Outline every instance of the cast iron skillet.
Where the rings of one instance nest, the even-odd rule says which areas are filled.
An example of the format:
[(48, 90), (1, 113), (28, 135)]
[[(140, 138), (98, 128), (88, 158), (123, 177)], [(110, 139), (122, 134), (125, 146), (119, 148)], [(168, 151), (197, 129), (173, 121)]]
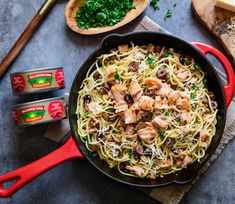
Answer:
[[(129, 185), (143, 187), (158, 187), (173, 183), (179, 183), (181, 184), (189, 182), (197, 175), (198, 171), (214, 152), (220, 141), (224, 129), (226, 118), (226, 108), (229, 104), (233, 96), (235, 85), (235, 79), (232, 67), (226, 57), (216, 49), (210, 46), (200, 43), (189, 43), (172, 35), (154, 32), (140, 32), (123, 35), (112, 35), (106, 38), (98, 49), (91, 54), (79, 70), (75, 78), (70, 92), (69, 107), (69, 118), (72, 135), (66, 143), (66, 144), (48, 155), (26, 166), (6, 174), (0, 177), (0, 197), (9, 197), (22, 187), (35, 178), (50, 169), (71, 158), (81, 158), (85, 157), (92, 165), (111, 178), (115, 180)], [(222, 119), (218, 121), (216, 135), (214, 136), (211, 144), (207, 151), (205, 156), (200, 163), (195, 162), (180, 172), (152, 180), (153, 179), (142, 179), (129, 177), (122, 175), (115, 169), (110, 169), (104, 161), (100, 160), (98, 156), (94, 156), (86, 149), (77, 132), (77, 117), (75, 113), (77, 106), (77, 94), (80, 86), (89, 68), (96, 58), (103, 53), (107, 53), (112, 48), (116, 47), (121, 44), (131, 43), (130, 42), (141, 45), (144, 44), (152, 43), (168, 47), (172, 47), (177, 50), (192, 56), (203, 68), (203, 69), (207, 74), (209, 89), (215, 93), (218, 104), (219, 112), (222, 117)], [(214, 55), (223, 65), (227, 74), (228, 82), (227, 86), (223, 86), (214, 68), (205, 56), (207, 53)], [(3, 182), (17, 180), (7, 189), (3, 188)]]

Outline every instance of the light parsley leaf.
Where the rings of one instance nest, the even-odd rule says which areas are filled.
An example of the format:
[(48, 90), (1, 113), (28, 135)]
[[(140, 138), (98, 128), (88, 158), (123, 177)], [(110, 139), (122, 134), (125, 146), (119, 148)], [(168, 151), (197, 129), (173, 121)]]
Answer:
[(114, 76), (115, 79), (119, 81), (121, 80), (121, 77), (117, 72)]
[(206, 89), (208, 89), (208, 86), (207, 79), (203, 79), (203, 83)]
[(149, 57), (146, 59), (146, 63), (150, 65), (151, 66), (153, 66), (155, 64), (156, 60), (154, 57)]
[(168, 10), (164, 17), (164, 20), (167, 20), (168, 17), (169, 19), (172, 15), (173, 14), (171, 10), (168, 9)]
[(195, 85), (192, 86), (194, 87), (192, 87), (195, 91), (199, 90), (199, 87)]
[(167, 49), (165, 52), (165, 55), (162, 57), (166, 58), (172, 53)]
[(162, 111), (161, 111), (165, 116), (169, 116), (170, 113), (168, 112), (170, 111), (164, 110)]
[(159, 2), (159, 0), (151, 0), (150, 4), (154, 9), (155, 10), (160, 10), (160, 8), (158, 4)]
[(133, 157), (133, 153), (131, 149), (128, 151), (128, 156), (130, 161)]
[(115, 112), (115, 109), (114, 108), (110, 108), (106, 110), (107, 112), (111, 113)]
[(222, 116), (221, 115), (217, 115), (217, 119), (220, 120), (222, 119)]
[(163, 139), (165, 138), (166, 133), (162, 131), (160, 131), (158, 132), (160, 137)]
[(197, 96), (193, 93), (190, 93), (190, 97), (191, 99), (195, 99), (196, 97)]
[(196, 70), (200, 70), (201, 69), (201, 65), (197, 63), (196, 62), (194, 66)]

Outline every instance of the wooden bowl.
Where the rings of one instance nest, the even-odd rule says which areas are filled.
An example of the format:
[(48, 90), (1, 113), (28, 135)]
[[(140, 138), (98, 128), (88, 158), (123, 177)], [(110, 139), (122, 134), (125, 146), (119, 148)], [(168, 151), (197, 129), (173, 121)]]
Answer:
[(75, 19), (76, 13), (79, 7), (83, 4), (84, 0), (70, 0), (67, 4), (66, 8), (65, 9), (65, 19), (68, 26), (71, 29), (75, 32), (86, 35), (92, 35), (107, 32), (118, 28), (125, 25), (133, 20), (137, 17), (144, 11), (148, 4), (148, 0), (133, 0), (133, 4), (135, 5), (135, 9), (130, 10), (127, 14), (122, 21), (112, 26), (99, 27), (95, 28), (83, 29), (79, 28)]

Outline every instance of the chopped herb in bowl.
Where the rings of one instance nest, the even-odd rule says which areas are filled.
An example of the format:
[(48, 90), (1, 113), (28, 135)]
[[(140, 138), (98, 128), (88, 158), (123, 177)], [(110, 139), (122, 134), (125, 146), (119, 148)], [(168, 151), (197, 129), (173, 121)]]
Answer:
[(134, 4), (133, 4), (132, 0), (118, 0), (120, 1), (112, 0), (85, 0), (84, 3), (78, 10), (75, 17), (79, 28), (84, 29), (93, 28), (97, 27), (110, 26), (114, 25), (123, 20), (124, 17), (126, 16), (127, 12), (135, 8)]

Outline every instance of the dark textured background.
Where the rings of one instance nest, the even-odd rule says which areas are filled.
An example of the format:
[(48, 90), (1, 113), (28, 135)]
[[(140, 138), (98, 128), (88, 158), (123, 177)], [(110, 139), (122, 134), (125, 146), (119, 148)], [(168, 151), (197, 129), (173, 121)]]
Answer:
[[(21, 129), (15, 127), (12, 122), (10, 110), (13, 104), (56, 95), (62, 95), (65, 91), (69, 91), (74, 75), (87, 56), (92, 52), (106, 34), (88, 37), (77, 34), (67, 28), (63, 16), (66, 1), (59, 0), (37, 32), (0, 82), (0, 175), (27, 164), (45, 155), (58, 147), (58, 145), (42, 137), (43, 132), (45, 131), (46, 125)], [(156, 203), (144, 194), (134, 188), (117, 183), (102, 175), (85, 161), (79, 160), (72, 160), (61, 165), (41, 176), (26, 186), (9, 199), (0, 199), (0, 204), (5, 203), (20, 203), (24, 204), (31, 203), (37, 204), (68, 203)], [(232, 141), (196, 185), (190, 191), (185, 197), (182, 203), (225, 203), (227, 204), (235, 202), (235, 184), (234, 180), (235, 176), (235, 159), (234, 155), (235, 149), (235, 141)], [(177, 6), (173, 10), (173, 17), (164, 22), (163, 17), (168, 8), (172, 7), (172, 0), (164, 0), (160, 1), (161, 11), (155, 11), (149, 7), (143, 15), (128, 25), (114, 32), (122, 33), (130, 31), (135, 27), (144, 15), (148, 15), (153, 20), (172, 33), (189, 41), (201, 41), (215, 46), (221, 49), (219, 45), (201, 25), (197, 21), (193, 15), (191, 9), (190, 0), (176, 0)], [(36, 68), (47, 66), (62, 66), (65, 68), (66, 80), (66, 90), (59, 91), (55, 93), (48, 94), (18, 97), (13, 97), (10, 88), (10, 83), (8, 74), (16, 71)], [(0, 59), (3, 57), (31, 18), (42, 4), (43, 0), (0, 0)]]

